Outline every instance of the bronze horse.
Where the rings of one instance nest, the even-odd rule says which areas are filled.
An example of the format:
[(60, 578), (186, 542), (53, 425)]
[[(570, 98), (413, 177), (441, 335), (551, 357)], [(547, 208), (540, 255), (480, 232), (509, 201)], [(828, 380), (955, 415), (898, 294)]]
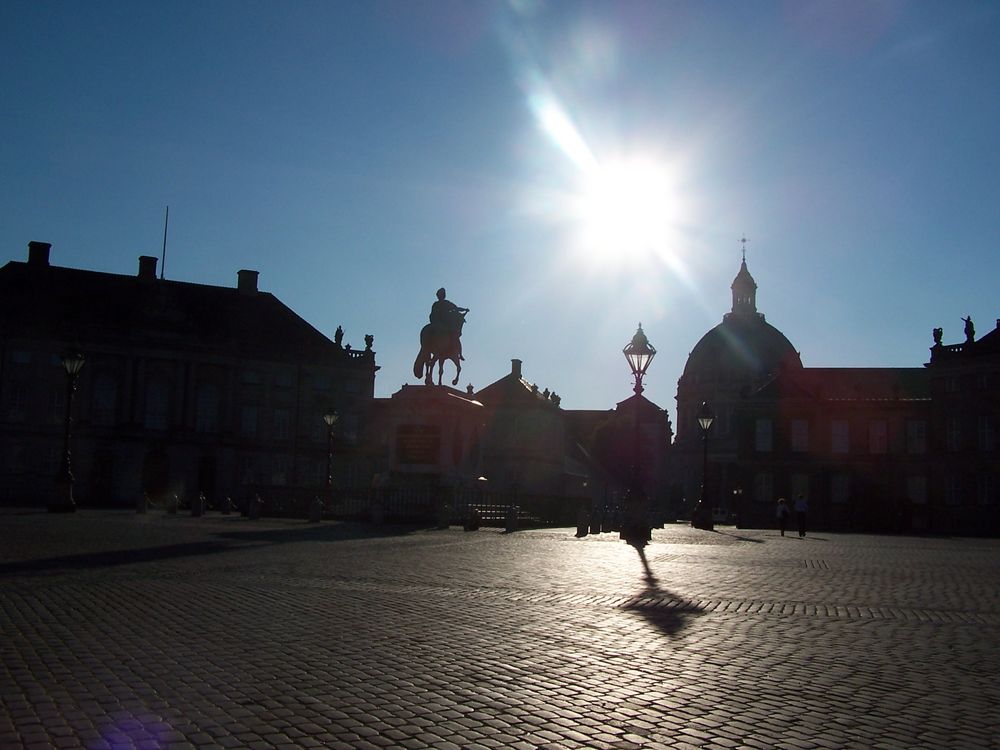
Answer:
[(455, 314), (456, 328), (454, 334), (441, 325), (428, 323), (421, 330), (420, 337), (421, 349), (414, 362), (413, 371), (416, 378), (423, 377), (426, 385), (433, 385), (432, 371), (436, 363), (438, 367), (438, 386), (442, 383), (444, 361), (449, 360), (455, 364), (456, 372), (452, 385), (458, 384), (461, 371), (462, 351), (460, 338), (465, 320), (465, 313)]

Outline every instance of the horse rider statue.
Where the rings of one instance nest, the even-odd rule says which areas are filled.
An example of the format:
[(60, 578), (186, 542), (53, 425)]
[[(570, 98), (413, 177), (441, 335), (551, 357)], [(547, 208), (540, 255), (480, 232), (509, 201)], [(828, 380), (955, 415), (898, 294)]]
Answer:
[(429, 317), (429, 324), (424, 326), (420, 334), (421, 349), (414, 364), (414, 377), (423, 377), (428, 385), (433, 384), (432, 371), (434, 364), (438, 363), (439, 375), (438, 380), (440, 385), (444, 361), (449, 359), (454, 362), (457, 370), (453, 385), (457, 384), (461, 369), (462, 354), (461, 341), (462, 329), (469, 309), (458, 306), (446, 299), (446, 290), (442, 287), (436, 292), (437, 300), (433, 303)]

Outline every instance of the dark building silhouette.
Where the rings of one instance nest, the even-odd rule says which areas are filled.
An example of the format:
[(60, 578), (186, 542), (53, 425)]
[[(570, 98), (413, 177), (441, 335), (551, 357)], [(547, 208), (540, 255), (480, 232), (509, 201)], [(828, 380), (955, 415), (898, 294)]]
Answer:
[(257, 492), (296, 487), (321, 488), (325, 483), (328, 432), (321, 416), (333, 408), (340, 413), (334, 464), (339, 483), (370, 482), (370, 465), (355, 447), (372, 400), (377, 367), (369, 336), (364, 350), (353, 350), (321, 334), (271, 294), (258, 290), (258, 272), (241, 269), (234, 289), (156, 278), (157, 258), (142, 256), (135, 277), (51, 266), (48, 243), (31, 242), (27, 262), (9, 262), (0, 273), (0, 503), (38, 502), (39, 490), (52, 482), (61, 458), (66, 378), (59, 355), (77, 349), (86, 357), (73, 404), (74, 420), (72, 452), (76, 499), (82, 504), (131, 506), (146, 492), (153, 500), (175, 494), (184, 499), (203, 491), (211, 504), (228, 495), (238, 502)]
[(677, 386), (678, 434), (674, 449), (674, 494), (679, 515), (686, 516), (698, 498), (702, 479), (702, 432), (696, 419), (702, 402), (707, 402), (716, 415), (709, 433), (707, 500), (713, 508), (747, 526), (773, 526), (777, 499), (803, 496), (809, 501), (811, 525), (844, 530), (1000, 533), (997, 503), (997, 452), (994, 434), (998, 411), (997, 386), (1000, 375), (1000, 331), (953, 347), (935, 343), (927, 366), (907, 368), (807, 368), (789, 340), (756, 310), (756, 285), (744, 260), (732, 286), (732, 310), (694, 346)]

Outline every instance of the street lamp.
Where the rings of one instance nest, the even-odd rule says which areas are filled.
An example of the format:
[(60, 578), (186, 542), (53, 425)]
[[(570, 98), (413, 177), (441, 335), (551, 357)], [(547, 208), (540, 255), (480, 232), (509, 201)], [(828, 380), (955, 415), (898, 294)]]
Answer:
[(624, 347), (623, 351), (635, 380), (634, 390), (635, 396), (632, 451), (633, 457), (630, 486), (624, 499), (625, 510), (621, 538), (638, 548), (644, 546), (649, 539), (648, 514), (648, 499), (644, 493), (640, 479), (640, 468), (639, 397), (643, 391), (642, 380), (656, 353), (655, 348), (651, 346), (640, 324), (636, 332), (628, 345)]
[(61, 464), (55, 478), (55, 495), (49, 507), (49, 512), (75, 512), (76, 506), (73, 496), (73, 489), (74, 479), (71, 468), (71, 453), (70, 449), (72, 418), (72, 405), (78, 376), (85, 362), (84, 354), (77, 352), (62, 355), (61, 362), (67, 376), (66, 387), (63, 454)]
[(326, 475), (327, 494), (332, 502), (332, 467), (333, 445), (333, 432), (334, 426), (339, 418), (338, 412), (334, 410), (329, 410), (323, 415), (323, 419), (327, 427), (327, 444), (328, 450), (327, 454)]
[(697, 528), (708, 530), (713, 530), (714, 526), (711, 509), (708, 503), (707, 492), (708, 456), (708, 434), (714, 419), (714, 415), (707, 403), (703, 402), (698, 414), (697, 421), (702, 431), (703, 443), (703, 467), (700, 499), (693, 513), (691, 524)]
[(634, 392), (638, 395), (643, 392), (642, 379), (656, 353), (655, 348), (650, 345), (648, 339), (644, 333), (640, 323), (636, 333), (628, 345), (622, 349), (635, 379)]

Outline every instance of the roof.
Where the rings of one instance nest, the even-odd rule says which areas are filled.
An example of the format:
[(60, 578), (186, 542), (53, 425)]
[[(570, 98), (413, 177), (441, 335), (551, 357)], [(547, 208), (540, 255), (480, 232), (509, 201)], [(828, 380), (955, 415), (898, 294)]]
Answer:
[(208, 349), (261, 359), (298, 359), (307, 351), (312, 356), (325, 354), (332, 358), (356, 359), (364, 352), (346, 352), (269, 293), (151, 278), (145, 278), (46, 265), (40, 267), (12, 260), (0, 269), (0, 317), (9, 333), (52, 336), (53, 332), (64, 331), (67, 338), (90, 342), (120, 343), (131, 339), (147, 347), (162, 344), (173, 349)]
[(799, 371), (781, 373), (759, 389), (754, 395), (765, 397), (794, 397), (819, 399), (829, 401), (930, 400), (930, 379), (928, 371), (922, 367), (911, 368), (805, 368)]
[(681, 379), (719, 381), (760, 379), (784, 369), (802, 369), (802, 363), (798, 353), (783, 333), (765, 321), (760, 314), (749, 315), (727, 314), (721, 323), (706, 333), (690, 353)]

